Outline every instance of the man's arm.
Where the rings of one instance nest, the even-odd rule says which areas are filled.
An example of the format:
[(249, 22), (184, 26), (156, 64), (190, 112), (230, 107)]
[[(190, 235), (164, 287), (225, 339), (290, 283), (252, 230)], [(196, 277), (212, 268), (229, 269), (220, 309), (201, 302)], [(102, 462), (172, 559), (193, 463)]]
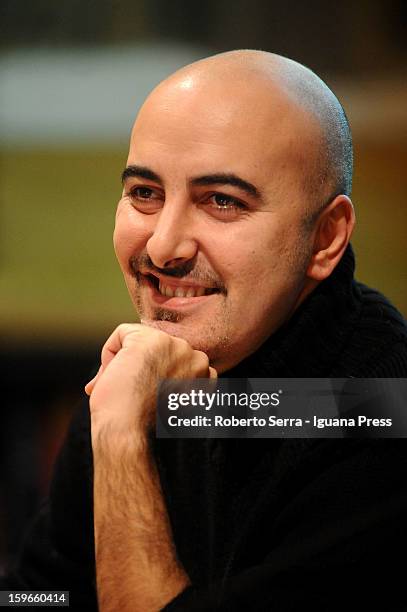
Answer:
[(105, 431), (93, 436), (94, 467), (94, 510), (96, 566), (98, 599), (101, 612), (109, 612), (114, 610), (147, 612), (161, 609), (189, 584), (189, 579), (176, 558), (168, 516), (163, 499), (157, 470), (146, 439), (141, 437), (137, 438), (132, 433), (119, 440)]
[(96, 378), (87, 385), (86, 390), (90, 394), (91, 428), (94, 468), (94, 514), (96, 565), (98, 599), (101, 612), (109, 612), (117, 609), (148, 612), (161, 609), (187, 587), (190, 581), (177, 559), (168, 516), (163, 498), (157, 469), (147, 440), (154, 423), (156, 390), (159, 378), (189, 378), (217, 375), (209, 365), (207, 356), (193, 349), (183, 340), (171, 337), (162, 332), (139, 325), (122, 325), (112, 335), (103, 348), (101, 368)]

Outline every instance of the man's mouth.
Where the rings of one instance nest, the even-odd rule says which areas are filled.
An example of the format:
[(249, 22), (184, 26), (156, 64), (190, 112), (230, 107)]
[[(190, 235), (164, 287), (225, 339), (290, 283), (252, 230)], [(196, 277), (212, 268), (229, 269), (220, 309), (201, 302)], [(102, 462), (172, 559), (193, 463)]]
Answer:
[(199, 297), (205, 295), (209, 295), (212, 293), (217, 292), (217, 290), (213, 288), (206, 288), (202, 286), (176, 286), (159, 281), (158, 285), (158, 289), (161, 294), (168, 297)]
[(190, 284), (186, 281), (181, 281), (177, 279), (167, 279), (160, 278), (152, 274), (145, 274), (139, 273), (139, 281), (147, 281), (148, 285), (154, 289), (157, 294), (165, 298), (197, 298), (221, 292), (218, 288), (212, 287), (208, 287), (197, 284)]

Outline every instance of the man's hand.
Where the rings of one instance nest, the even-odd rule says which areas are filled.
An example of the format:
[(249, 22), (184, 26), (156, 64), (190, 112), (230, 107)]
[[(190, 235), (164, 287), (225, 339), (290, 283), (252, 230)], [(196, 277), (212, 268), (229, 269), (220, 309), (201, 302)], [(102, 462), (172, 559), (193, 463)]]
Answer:
[(92, 424), (98, 427), (110, 424), (113, 430), (143, 434), (152, 426), (154, 421), (156, 392), (159, 379), (172, 378), (181, 378), (216, 377), (216, 372), (209, 364), (208, 356), (204, 353), (193, 349), (185, 340), (171, 336), (161, 331), (138, 324), (121, 324), (110, 336), (102, 349), (100, 369), (95, 378), (86, 385), (85, 390), (90, 396), (90, 404)]
[(103, 347), (99, 372), (86, 386), (85, 390), (90, 396), (91, 428), (94, 465), (94, 510), (97, 583), (100, 612), (153, 611), (161, 609), (189, 584), (189, 579), (176, 557), (169, 520), (162, 494), (158, 472), (148, 444), (148, 433), (154, 427), (156, 394), (159, 379), (174, 378), (216, 377), (216, 371), (210, 367), (208, 358), (204, 353), (194, 350), (185, 340), (173, 337), (158, 330), (135, 324), (123, 324), (116, 329)]

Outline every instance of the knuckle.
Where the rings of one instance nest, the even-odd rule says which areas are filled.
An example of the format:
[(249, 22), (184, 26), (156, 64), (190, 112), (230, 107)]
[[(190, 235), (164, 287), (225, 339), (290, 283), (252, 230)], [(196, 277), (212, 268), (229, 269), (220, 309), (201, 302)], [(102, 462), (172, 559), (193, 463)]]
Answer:
[(201, 351), (196, 351), (195, 349), (194, 353), (194, 357), (195, 365), (198, 371), (203, 371), (202, 370), (206, 372), (209, 368), (209, 358), (206, 353), (205, 353)]
[(188, 351), (192, 350), (190, 345), (189, 344), (185, 339), (178, 337), (174, 338), (174, 339), (176, 347), (183, 351)]
[(117, 326), (115, 333), (117, 333), (124, 336), (132, 332), (138, 331), (139, 325), (140, 324), (128, 323), (122, 323)]
[(127, 329), (129, 324), (125, 323), (122, 323), (118, 325), (115, 330), (116, 333), (125, 332)]
[(150, 340), (158, 345), (167, 345), (171, 344), (171, 337), (166, 333), (161, 330), (156, 329), (152, 329), (150, 328), (148, 332), (149, 340)]
[(197, 351), (197, 352), (199, 355), (201, 361), (204, 365), (209, 367), (209, 358), (207, 354), (201, 351)]

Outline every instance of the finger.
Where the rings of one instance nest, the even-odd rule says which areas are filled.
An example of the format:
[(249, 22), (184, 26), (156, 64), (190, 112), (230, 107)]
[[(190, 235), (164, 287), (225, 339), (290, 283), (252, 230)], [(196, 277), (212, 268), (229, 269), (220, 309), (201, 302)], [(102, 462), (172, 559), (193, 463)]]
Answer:
[(102, 365), (101, 365), (98, 370), (97, 374), (86, 384), (84, 388), (85, 392), (88, 396), (90, 396), (94, 388), (104, 369)]
[(105, 343), (101, 352), (101, 365), (95, 377), (85, 385), (85, 392), (90, 396), (100, 377), (106, 368), (123, 346), (125, 338), (131, 333), (139, 332), (141, 326), (137, 324), (121, 324), (114, 330)]
[(209, 369), (209, 378), (214, 379), (216, 379), (218, 376), (216, 369), (210, 366)]
[(114, 330), (105, 343), (102, 349), (101, 356), (101, 362), (104, 368), (108, 367), (107, 366), (115, 356), (121, 349), (124, 341), (126, 337), (129, 333), (138, 331), (140, 325), (136, 324), (121, 324)]

